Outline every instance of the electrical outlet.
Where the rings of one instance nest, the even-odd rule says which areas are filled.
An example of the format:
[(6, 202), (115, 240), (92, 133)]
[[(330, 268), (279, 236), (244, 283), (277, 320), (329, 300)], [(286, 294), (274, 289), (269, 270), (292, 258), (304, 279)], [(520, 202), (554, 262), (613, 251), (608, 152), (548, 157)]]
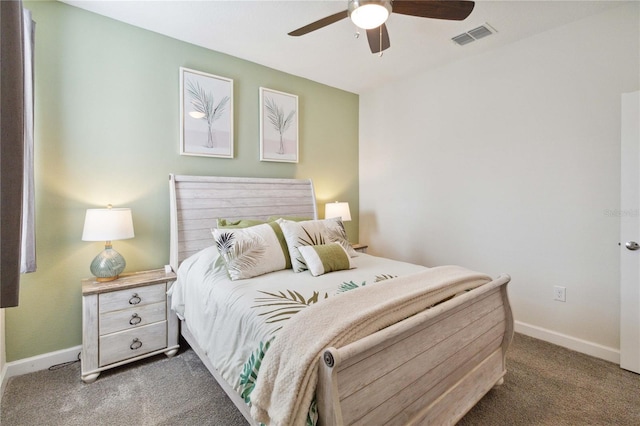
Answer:
[(564, 302), (566, 302), (566, 287), (560, 286), (554, 286), (554, 300)]

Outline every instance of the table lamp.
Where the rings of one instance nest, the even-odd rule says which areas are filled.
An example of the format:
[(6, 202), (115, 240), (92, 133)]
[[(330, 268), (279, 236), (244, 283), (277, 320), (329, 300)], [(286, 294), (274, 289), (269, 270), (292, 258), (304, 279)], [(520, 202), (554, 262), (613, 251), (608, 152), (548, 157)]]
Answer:
[(325, 205), (325, 219), (340, 217), (342, 221), (351, 221), (351, 216), (348, 202), (337, 202), (337, 201), (333, 203), (329, 203)]
[(84, 241), (105, 241), (105, 249), (96, 256), (91, 263), (90, 268), (93, 275), (101, 282), (111, 281), (117, 279), (120, 273), (122, 273), (126, 265), (125, 258), (112, 248), (112, 241), (117, 240), (133, 238), (134, 234), (131, 211), (129, 208), (112, 208), (110, 204), (106, 209), (87, 209), (86, 213), (82, 239)]

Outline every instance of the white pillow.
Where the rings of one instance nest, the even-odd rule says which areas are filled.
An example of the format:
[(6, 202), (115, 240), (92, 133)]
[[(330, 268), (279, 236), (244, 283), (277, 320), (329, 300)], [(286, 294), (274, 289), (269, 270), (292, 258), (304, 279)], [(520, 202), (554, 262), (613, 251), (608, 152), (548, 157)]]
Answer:
[(350, 257), (354, 257), (358, 254), (351, 246), (347, 238), (343, 223), (340, 218), (331, 218), (333, 219), (303, 221), (301, 222), (295, 222), (284, 220), (278, 220), (286, 240), (294, 272), (299, 272), (307, 270), (306, 262), (300, 253), (297, 247), (304, 246), (322, 245), (333, 242), (339, 243), (346, 251)]
[(215, 244), (227, 268), (229, 275), (232, 280), (244, 279), (287, 268), (287, 262), (285, 249), (280, 243), (272, 226), (267, 223), (246, 228), (232, 229), (212, 229)]
[(310, 246), (299, 246), (298, 249), (305, 261), (306, 265), (313, 276), (319, 276), (329, 272), (351, 269), (353, 268), (350, 257), (342, 245), (336, 242), (327, 244)]

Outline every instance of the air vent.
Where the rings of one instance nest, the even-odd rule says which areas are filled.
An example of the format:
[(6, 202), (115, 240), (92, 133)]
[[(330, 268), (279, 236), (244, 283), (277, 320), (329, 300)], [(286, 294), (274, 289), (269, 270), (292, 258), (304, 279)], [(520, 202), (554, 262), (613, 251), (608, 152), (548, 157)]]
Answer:
[(476, 40), (470, 35), (466, 33), (464, 33), (452, 38), (453, 41), (457, 44), (462, 46), (472, 42)]
[(488, 36), (496, 32), (496, 30), (486, 23), (483, 25), (456, 36), (452, 38), (453, 42), (461, 46), (468, 44), (474, 41)]

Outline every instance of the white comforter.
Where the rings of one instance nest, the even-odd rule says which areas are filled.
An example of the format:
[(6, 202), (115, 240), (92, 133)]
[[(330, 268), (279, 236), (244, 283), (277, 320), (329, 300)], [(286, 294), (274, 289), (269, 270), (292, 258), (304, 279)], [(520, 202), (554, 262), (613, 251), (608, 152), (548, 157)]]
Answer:
[(307, 305), (355, 287), (398, 276), (424, 271), (425, 267), (362, 254), (352, 259), (355, 269), (333, 272), (314, 278), (308, 271), (295, 273), (291, 269), (271, 273), (245, 280), (231, 281), (218, 258), (217, 249), (210, 247), (185, 260), (179, 269), (177, 282), (172, 288), (172, 309), (187, 322), (188, 327), (199, 344), (203, 348), (212, 364), (229, 384), (240, 391), (240, 378), (246, 363), (262, 343), (270, 341), (285, 321), (272, 321), (287, 318)]

